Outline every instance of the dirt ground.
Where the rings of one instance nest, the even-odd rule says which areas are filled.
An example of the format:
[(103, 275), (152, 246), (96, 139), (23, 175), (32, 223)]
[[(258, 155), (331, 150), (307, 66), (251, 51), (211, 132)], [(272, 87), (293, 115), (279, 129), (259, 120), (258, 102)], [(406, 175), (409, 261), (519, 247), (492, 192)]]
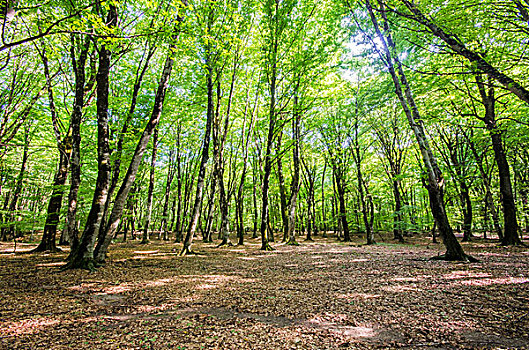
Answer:
[(479, 259), (479, 263), (451, 263), (427, 260), (443, 252), (442, 247), (424, 238), (409, 238), (407, 244), (395, 244), (389, 238), (375, 246), (363, 246), (360, 239), (352, 243), (341, 243), (332, 238), (317, 237), (314, 242), (303, 242), (297, 247), (275, 244), (273, 253), (259, 251), (259, 242), (251, 239), (242, 247), (215, 248), (213, 244), (196, 243), (194, 247), (201, 255), (177, 257), (180, 245), (161, 242), (144, 245), (134, 242), (113, 245), (109, 264), (93, 273), (80, 270), (60, 272), (66, 254), (23, 254), (36, 245), (18, 243), (15, 255), (12, 243), (0, 245), (0, 349), (370, 349), (374, 348), (443, 349), (529, 349), (529, 250), (525, 248), (505, 248), (492, 241), (479, 240), (463, 245), (466, 251)]

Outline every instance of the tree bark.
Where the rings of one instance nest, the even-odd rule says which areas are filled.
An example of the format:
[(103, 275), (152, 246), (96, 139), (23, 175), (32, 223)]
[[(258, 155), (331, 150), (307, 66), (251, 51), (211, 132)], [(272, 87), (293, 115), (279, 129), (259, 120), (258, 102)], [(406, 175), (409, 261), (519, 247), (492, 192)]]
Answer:
[(145, 219), (145, 223), (144, 225), (141, 244), (149, 244), (149, 228), (151, 224), (153, 201), (154, 186), (155, 178), (155, 170), (157, 153), (158, 141), (158, 130), (156, 127), (153, 132), (152, 139), (152, 151), (150, 168), (149, 185), (147, 199)]
[(173, 67), (172, 46), (171, 47), (165, 61), (164, 66), (158, 86), (151, 116), (137, 144), (126, 174), (120, 187), (117, 193), (107, 226), (99, 238), (95, 256), (98, 263), (104, 263), (106, 258), (108, 247), (119, 225), (129, 192), (136, 178), (137, 172), (150, 138), (158, 124), (162, 113), (163, 105), (170, 75)]
[(59, 222), (59, 215), (62, 204), (62, 200), (64, 192), (64, 187), (67, 178), (69, 157), (71, 153), (71, 129), (69, 128), (65, 136), (62, 138), (59, 127), (59, 121), (55, 105), (50, 72), (49, 73), (48, 60), (44, 49), (41, 56), (43, 63), (46, 82), (46, 86), (48, 94), (48, 100), (52, 123), (53, 128), (56, 139), (59, 152), (59, 161), (58, 168), (53, 181), (52, 194), (48, 203), (45, 226), (41, 242), (34, 251), (37, 252), (42, 252), (46, 251), (55, 252), (58, 250), (56, 246), (56, 240), (57, 226)]
[(169, 164), (168, 166), (166, 182), (164, 196), (164, 202), (163, 206), (161, 223), (160, 228), (160, 233), (164, 241), (168, 241), (168, 223), (169, 215), (168, 211), (171, 192), (171, 185), (173, 181), (175, 172), (174, 167), (175, 166), (174, 161), (174, 149), (169, 152)]
[(495, 160), (498, 167), (501, 199), (503, 208), (504, 222), (504, 233), (501, 242), (502, 245), (520, 245), (521, 241), (517, 231), (519, 230), (516, 214), (516, 207), (513, 194), (511, 181), (510, 170), (503, 145), (501, 133), (497, 126), (496, 121), (494, 88), (489, 80), (488, 92), (480, 75), (476, 74), (475, 76), (477, 84), (485, 110), (484, 122), (490, 134), (492, 142)]
[(446, 249), (445, 253), (441, 258), (445, 260), (462, 260), (466, 261), (475, 259), (465, 254), (461, 246), (457, 240), (450, 225), (443, 201), (443, 192), (444, 180), (428, 142), (420, 115), (407, 80), (396, 52), (396, 48), (389, 30), (389, 24), (386, 17), (385, 8), (382, 7), (380, 12), (383, 17), (383, 21), (385, 36), (382, 33), (379, 27), (371, 5), (370, 0), (366, 0), (366, 6), (378, 37), (382, 44), (385, 53), (380, 56), (385, 62), (390, 72), (395, 87), (395, 91), (408, 120), (409, 124), (415, 135), (422, 157), (427, 174), (427, 183), (425, 184), (428, 191), (431, 211), (438, 226), (441, 238)]
[(16, 179), (12, 197), (8, 209), (9, 213), (8, 217), (9, 223), (7, 227), (2, 228), (2, 240), (5, 240), (8, 236), (14, 238), (16, 237), (15, 227), (16, 213), (19, 199), (22, 192), (24, 179), (29, 156), (30, 134), (30, 130), (33, 123), (27, 123), (25, 127), (24, 134), (24, 143), (21, 163), (20, 170)]
[(192, 244), (195, 233), (197, 229), (200, 215), (200, 210), (202, 202), (207, 163), (209, 158), (209, 150), (211, 130), (214, 114), (214, 104), (212, 90), (213, 92), (213, 69), (210, 64), (209, 60), (207, 60), (206, 65), (207, 69), (206, 86), (208, 93), (206, 127), (202, 147), (202, 151), (197, 180), (195, 199), (191, 214), (191, 218), (184, 241), (183, 247), (180, 255), (192, 254)]
[(74, 46), (75, 42), (72, 38), (71, 56), (74, 74), (75, 74), (75, 93), (74, 104), (70, 120), (71, 135), (72, 141), (72, 149), (70, 159), (70, 188), (68, 197), (67, 227), (63, 234), (70, 245), (71, 252), (76, 249), (79, 243), (79, 239), (77, 221), (77, 217), (78, 193), (81, 181), (81, 166), (80, 162), (81, 136), (80, 128), (82, 119), (84, 103), (86, 78), (85, 73), (85, 66), (90, 45), (90, 38), (87, 36), (83, 42), (78, 60), (76, 58)]
[(294, 99), (292, 126), (292, 132), (294, 139), (294, 145), (292, 153), (293, 167), (292, 179), (290, 186), (290, 196), (287, 208), (288, 208), (287, 228), (286, 232), (287, 242), (288, 245), (298, 245), (295, 237), (295, 233), (297, 202), (300, 186), (300, 126), (301, 114), (299, 108), (299, 103), (297, 94), (297, 90)]
[[(97, 89), (97, 100), (96, 104), (97, 112), (97, 143), (98, 165), (98, 173), (91, 207), (83, 233), (78, 246), (71, 255), (66, 268), (82, 268), (92, 270), (95, 268), (96, 264), (94, 260), (94, 246), (99, 232), (105, 230), (100, 227), (103, 219), (104, 210), (107, 199), (110, 180), (110, 154), (108, 116), (109, 92), (109, 80), (111, 51), (103, 43), (99, 50), (99, 65), (96, 77)], [(106, 23), (110, 26), (116, 26), (118, 14), (117, 9), (114, 5), (110, 5)]]
[(339, 170), (335, 164), (333, 164), (333, 170), (335, 178), (335, 183), (338, 197), (339, 207), (339, 219), (343, 233), (343, 242), (350, 242), (351, 240), (349, 227), (347, 219), (345, 197), (345, 182), (343, 178), (343, 173), (342, 175), (340, 168)]

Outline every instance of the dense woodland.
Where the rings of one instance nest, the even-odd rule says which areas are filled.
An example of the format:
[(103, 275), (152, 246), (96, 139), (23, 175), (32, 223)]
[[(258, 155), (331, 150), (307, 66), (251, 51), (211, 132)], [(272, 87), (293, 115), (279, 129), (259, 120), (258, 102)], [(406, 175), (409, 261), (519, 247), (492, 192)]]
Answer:
[(71, 247), (66, 267), (92, 269), (105, 263), (112, 242), (132, 240), (146, 244), (151, 240), (177, 241), (180, 254), (192, 254), (194, 239), (223, 245), (244, 244), (245, 239), (259, 237), (262, 250), (272, 250), (279, 241), (295, 246), (318, 235), (348, 241), (359, 234), (367, 244), (376, 244), (380, 233), (389, 233), (402, 243), (411, 235), (427, 234), (445, 244), (444, 260), (475, 260), (458, 242), (472, 240), (474, 236), (497, 238), (502, 245), (519, 245), (529, 229), (529, 0), (410, 1), (406, 0), (266, 0), (72, 1), (20, 2), (1, 0), (0, 87), (0, 202), (1, 240), (23, 239), (41, 242), (35, 250), (54, 252), (62, 245)]

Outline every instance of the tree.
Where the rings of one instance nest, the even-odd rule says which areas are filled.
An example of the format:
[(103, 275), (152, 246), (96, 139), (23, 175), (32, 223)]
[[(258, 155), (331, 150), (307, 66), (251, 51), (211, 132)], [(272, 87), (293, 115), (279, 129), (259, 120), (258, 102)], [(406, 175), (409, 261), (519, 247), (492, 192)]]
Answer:
[(395, 87), (395, 91), (408, 120), (409, 124), (413, 131), (420, 149), (427, 175), (427, 181), (425, 185), (428, 191), (430, 203), (430, 207), (444, 244), (447, 250), (442, 259), (449, 260), (476, 260), (463, 252), (464, 251), (454, 235), (447, 216), (443, 199), (443, 189), (444, 181), (436, 160), (430, 147), (422, 124), (420, 115), (404, 72), (396, 51), (396, 47), (394, 43), (391, 35), (384, 5), (380, 6), (379, 10), (382, 16), (382, 22), (384, 30), (384, 35), (381, 31), (372, 7), (370, 1), (366, 0), (366, 7), (377, 35), (383, 47), (383, 51), (380, 56), (387, 66), (390, 72)]

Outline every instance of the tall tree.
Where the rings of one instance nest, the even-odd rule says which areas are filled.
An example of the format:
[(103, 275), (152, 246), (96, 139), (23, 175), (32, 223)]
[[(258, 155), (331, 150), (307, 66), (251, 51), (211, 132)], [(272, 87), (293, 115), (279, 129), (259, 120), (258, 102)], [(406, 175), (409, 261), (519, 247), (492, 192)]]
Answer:
[(436, 159), (429, 145), (417, 106), (407, 79), (398, 56), (387, 18), (385, 5), (380, 4), (379, 11), (382, 17), (382, 22), (384, 31), (384, 35), (380, 28), (372, 6), (370, 0), (366, 0), (366, 7), (375, 30), (378, 39), (382, 44), (383, 50), (380, 54), (380, 58), (384, 61), (391, 75), (395, 87), (395, 91), (408, 120), (409, 124), (415, 135), (423, 160), (423, 164), (427, 173), (427, 178), (426, 187), (428, 191), (431, 211), (439, 230), (442, 239), (446, 249), (446, 253), (441, 258), (447, 260), (476, 260), (465, 253), (456, 238), (448, 219), (443, 198), (443, 190), (444, 182), (441, 171), (438, 166)]

